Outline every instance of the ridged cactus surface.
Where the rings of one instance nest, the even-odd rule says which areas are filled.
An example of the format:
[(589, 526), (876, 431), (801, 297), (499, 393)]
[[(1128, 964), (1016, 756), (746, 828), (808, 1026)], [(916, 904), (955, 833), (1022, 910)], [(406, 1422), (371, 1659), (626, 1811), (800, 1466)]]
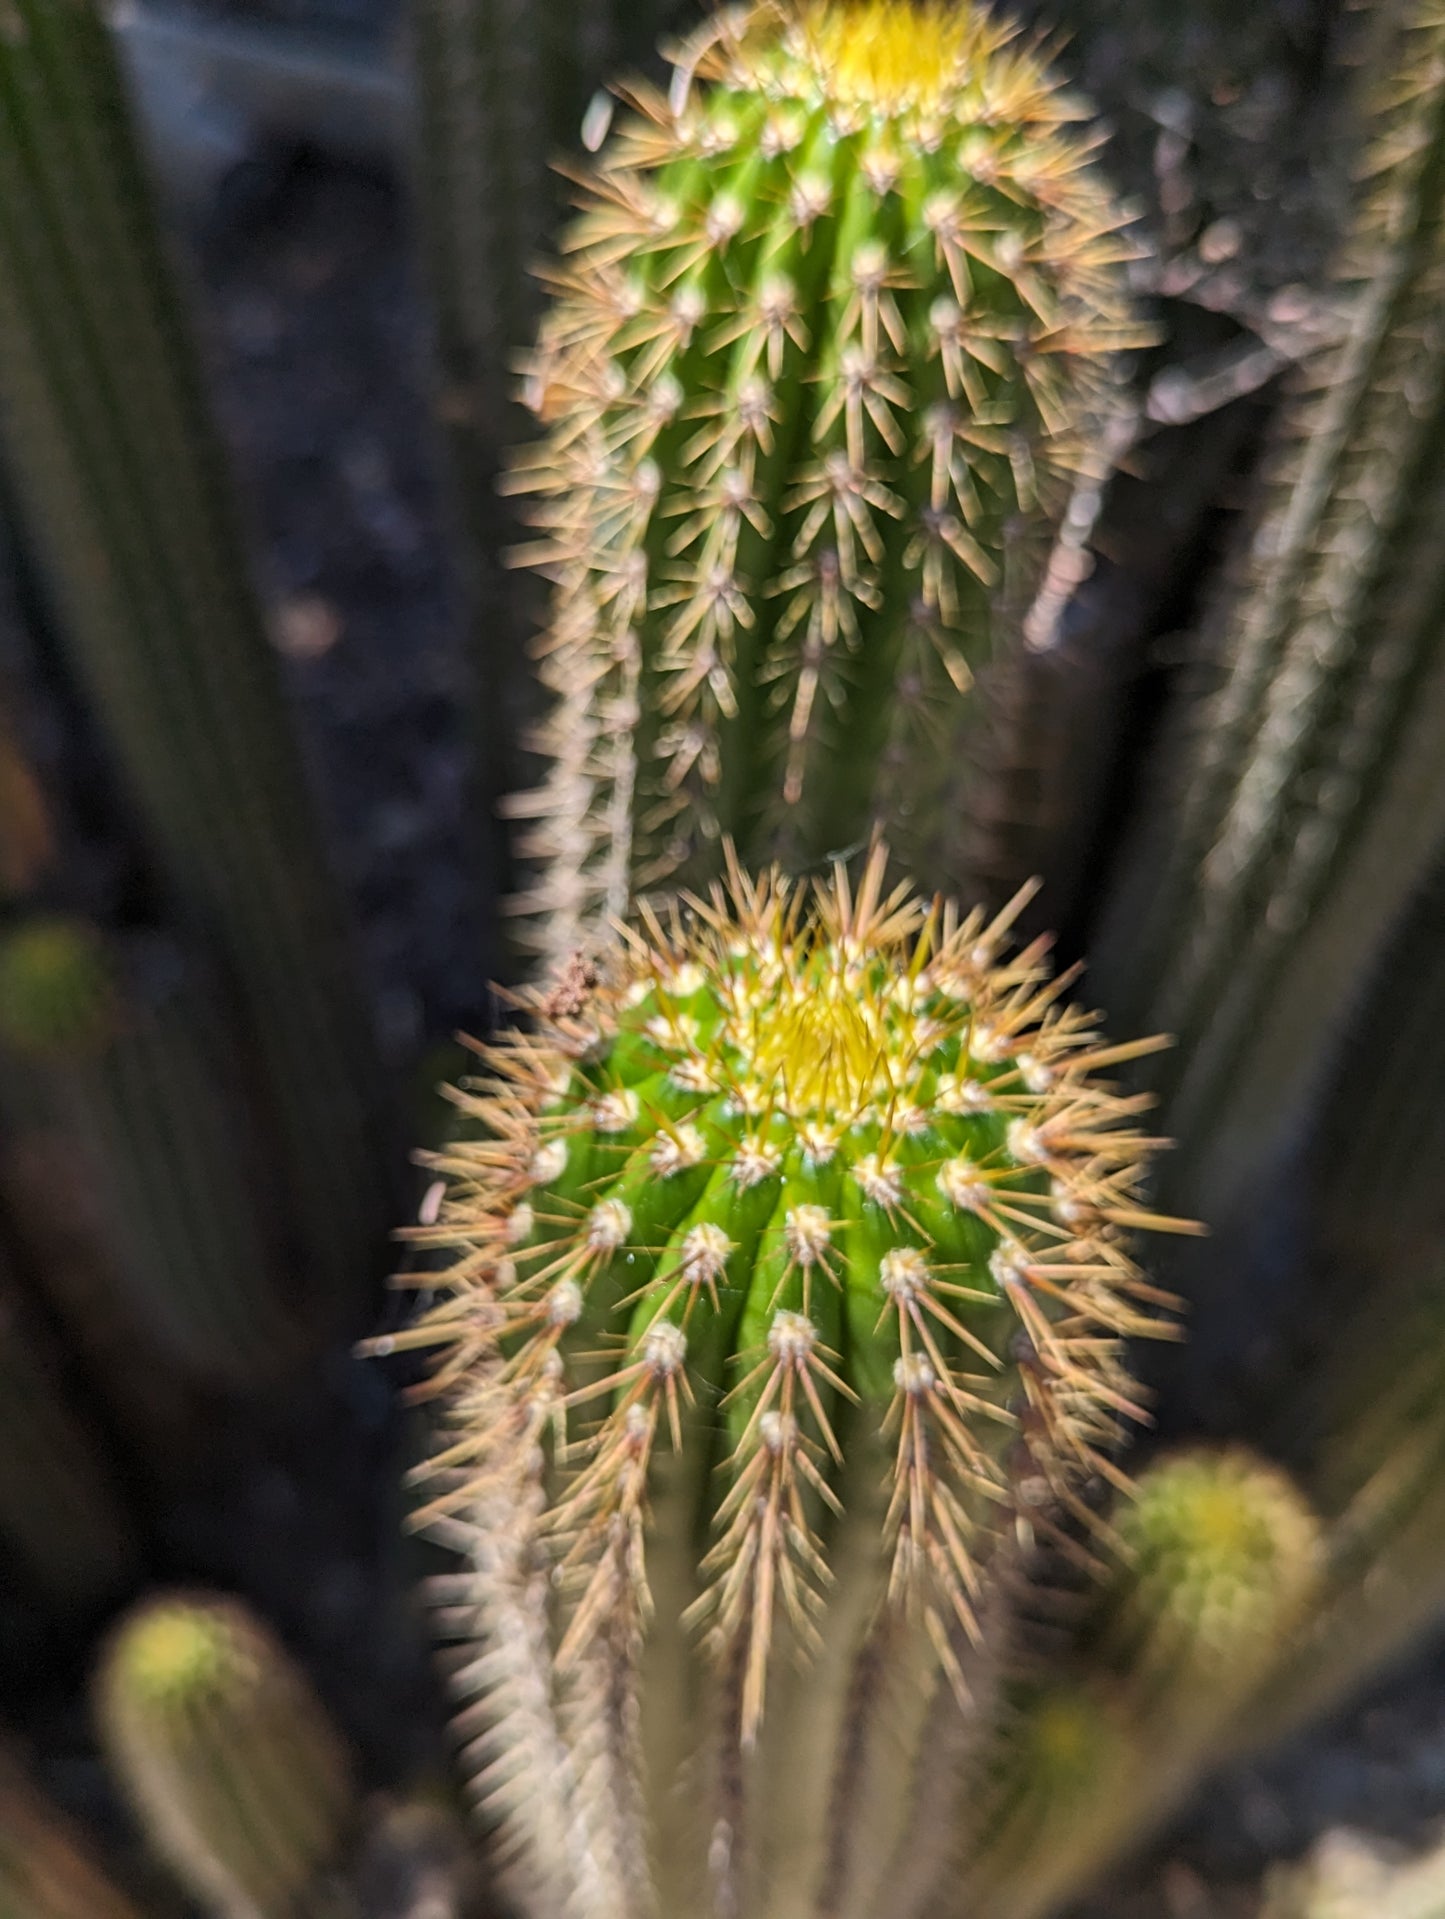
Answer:
[(328, 1303), (297, 1284), (270, 1223), (268, 1187), (230, 1035), (203, 983), (165, 941), (107, 939), (81, 915), (36, 911), (0, 929), (0, 1116), (19, 1134), (60, 1131), (104, 1220), (125, 1306), (145, 1335), (196, 1377), (231, 1386), (270, 1385), (324, 1337), (333, 1317)]
[(5, 1919), (140, 1919), (139, 1909), (105, 1876), (78, 1830), (31, 1786), (16, 1763), (0, 1751), (0, 1914)]
[(1134, 340), (1121, 265), (1131, 250), (1071, 106), (1033, 54), (983, 11), (902, 0), (769, 0), (718, 12), (681, 51), (669, 97), (636, 88), (633, 111), (587, 173), (530, 374), (529, 397), (546, 434), (513, 473), (540, 530), (528, 554), (556, 585), (541, 667), (556, 704), (537, 744), (551, 763), (544, 784), (513, 807), (536, 821), (522, 844), (540, 870), (519, 904), (554, 957), (662, 880), (697, 883), (721, 870), (723, 834), (751, 865), (777, 855), (795, 865), (845, 848), (882, 820), (906, 865), (930, 884), (947, 884), (970, 681), (1030, 605), (1062, 506), (1110, 407), (1112, 354)]
[[(1118, 1431), (1139, 1409), (1120, 1354), (1123, 1336), (1157, 1329), (1159, 1300), (1123, 1244), (1129, 1228), (1163, 1226), (1136, 1198), (1151, 1143), (1099, 1071), (1141, 1049), (1107, 1047), (1049, 974), (1040, 946), (1006, 957), (1007, 914), (990, 924), (886, 887), (881, 848), (854, 886), (842, 870), (811, 889), (741, 873), (665, 921), (648, 912), (602, 968), (579, 959), (525, 999), (535, 1022), (486, 1051), (478, 1088), (458, 1096), (469, 1134), (436, 1159), (450, 1193), (421, 1243), (454, 1250), (443, 1301), (413, 1331), (381, 1343), (442, 1347), (435, 1373), (446, 1437), (421, 1479), (424, 1524), (472, 1559), (472, 1572), (444, 1584), (454, 1627), (477, 1645), (460, 1680), (479, 1800), (502, 1824), (524, 1912), (642, 1912), (656, 1884), (665, 1910), (761, 1912), (809, 1879), (858, 1898), (847, 1864), (864, 1820), (879, 1824), (867, 1856), (881, 1861), (888, 1821), (909, 1808), (878, 1776), (880, 1744), (901, 1775), (929, 1686), (966, 1688), (996, 1542), (1077, 1502), (1082, 1480), (1109, 1475)], [(812, 1741), (808, 1779), (791, 1779), (786, 1822), (768, 1784), (791, 1737)], [(642, 1792), (646, 1766), (664, 1794), (652, 1813), (660, 1851), (649, 1859)], [(699, 1781), (686, 1806), (664, 1793), (678, 1766)], [(822, 1661), (800, 1679), (795, 1654)]]
[(35, 560), (48, 623), (91, 713), (166, 889), (226, 973), (256, 1066), (307, 1288), (352, 1303), (378, 1262), (388, 1204), (376, 1138), (378, 1105), (368, 1025), (262, 608), (252, 586), (229, 473), (205, 400), (203, 373), (131, 120), (106, 13), (98, 0), (7, 0), (0, 40), (0, 455), (19, 533)]
[(1445, 785), (1439, 778), (1439, 717), (1445, 698), (1440, 608), (1445, 487), (1445, 13), (1436, 0), (1415, 0), (1379, 15), (1365, 179), (1349, 242), (1336, 266), (1341, 290), (1352, 297), (1347, 338), (1313, 367), (1286, 413), (1265, 508), (1241, 578), (1220, 602), (1210, 631), (1210, 695), (1186, 706), (1166, 761), (1171, 800), (1144, 821), (1143, 850), (1096, 947), (1104, 1000), (1123, 1029), (1162, 1027), (1179, 1038), (1176, 1060), (1162, 1072), (1192, 1205), (1216, 1214), (1320, 1069), (1322, 1041), (1347, 1014), (1378, 942), (1428, 870), (1445, 827)]
[(106, 1756), (153, 1846), (206, 1909), (229, 1919), (277, 1919), (314, 1909), (318, 1875), (335, 1862), (354, 1809), (348, 1758), (308, 1682), (267, 1630), (237, 1602), (180, 1594), (154, 1597), (121, 1623), (108, 1648), (97, 1679), (97, 1706)]

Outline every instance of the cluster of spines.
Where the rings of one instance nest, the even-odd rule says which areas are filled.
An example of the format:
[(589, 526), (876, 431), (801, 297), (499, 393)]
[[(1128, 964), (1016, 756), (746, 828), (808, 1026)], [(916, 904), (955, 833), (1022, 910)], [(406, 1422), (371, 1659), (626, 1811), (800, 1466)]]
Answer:
[(962, 692), (991, 649), (996, 611), (1023, 612), (1058, 509), (1108, 402), (1110, 355), (1140, 337), (1129, 323), (1119, 264), (1130, 252), (1065, 102), (1033, 54), (1008, 48), (1009, 31), (982, 13), (883, 0), (842, 8), (764, 3), (720, 12), (680, 51), (671, 98), (634, 89), (635, 114), (584, 178), (584, 210), (568, 238), (528, 389), (546, 438), (516, 468), (515, 488), (540, 496), (530, 558), (557, 583), (541, 669), (558, 702), (538, 744), (552, 764), (545, 786), (513, 804), (537, 821), (524, 848), (542, 864), (536, 889), (519, 901), (555, 958), (641, 889), (717, 870), (723, 833), (755, 864), (765, 849), (815, 858), (885, 815), (902, 852), (938, 852), (938, 784), (952, 764)]
[(334, 1862), (354, 1812), (349, 1758), (310, 1685), (269, 1631), (238, 1602), (201, 1595), (165, 1594), (148, 1600), (117, 1627), (97, 1676), (97, 1708), (106, 1755), (152, 1844), (201, 1902), (224, 1913), (276, 1919), (303, 1909), (321, 1874)]
[[(565, 1574), (558, 1669), (585, 1668), (601, 1637), (635, 1655), (650, 1614), (645, 1533), (663, 1440), (682, 1453), (690, 1533), (711, 1524), (691, 1604), (718, 1669), (736, 1673), (736, 1739), (754, 1742), (779, 1609), (804, 1645), (812, 1642), (851, 1451), (893, 1482), (877, 1558), (881, 1595), (919, 1608), (945, 1666), (975, 1626), (978, 1567), (1020, 1472), (1076, 1511), (1081, 1478), (1118, 1475), (1110, 1454), (1119, 1423), (1141, 1410), (1119, 1358), (1122, 1336), (1156, 1329), (1159, 1303), (1121, 1243), (1128, 1228), (1169, 1225), (1141, 1208), (1135, 1189), (1151, 1144), (1130, 1126), (1139, 1104), (1093, 1078), (1139, 1047), (1106, 1048), (1048, 975), (1041, 945), (1003, 958), (1009, 913), (990, 924), (886, 890), (881, 849), (854, 891), (842, 869), (813, 892), (740, 874), (664, 922), (646, 913), (605, 974), (583, 963), (525, 1000), (536, 1022), (485, 1051), (486, 1079), (459, 1101), (478, 1131), (437, 1158), (451, 1193), (418, 1240), (457, 1252), (442, 1304), (397, 1343), (443, 1347), (431, 1389), (444, 1396), (452, 1437), (420, 1476), (430, 1495), (421, 1518), (467, 1544), (479, 1509), (494, 1501)], [(713, 1497), (709, 1469), (725, 1464), (728, 1484)]]

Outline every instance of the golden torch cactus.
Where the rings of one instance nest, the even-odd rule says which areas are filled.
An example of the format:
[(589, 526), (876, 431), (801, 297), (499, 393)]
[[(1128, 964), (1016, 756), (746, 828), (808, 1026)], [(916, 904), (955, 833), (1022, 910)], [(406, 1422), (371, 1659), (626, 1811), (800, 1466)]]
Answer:
[[(470, 1559), (468, 1572), (439, 1583), (450, 1627), (474, 1646), (457, 1679), (478, 1798), (502, 1829), (524, 1913), (770, 1912), (787, 1897), (832, 1898), (818, 1910), (866, 1913), (863, 1867), (906, 1840), (911, 1799), (898, 1785), (926, 1726), (960, 1720), (984, 1642), (996, 1543), (1047, 1526), (1093, 1474), (1119, 1477), (1111, 1455), (1120, 1426), (1139, 1411), (1119, 1350), (1124, 1335), (1157, 1329), (1160, 1302), (1124, 1245), (1129, 1229), (1162, 1225), (1135, 1197), (1151, 1143), (1133, 1127), (1140, 1106), (1098, 1076), (1142, 1046), (1107, 1047), (1046, 969), (1042, 943), (1006, 957), (1007, 913), (991, 923), (886, 887), (882, 848), (854, 887), (842, 869), (810, 890), (740, 872), (662, 918), (647, 910), (602, 964), (580, 959), (524, 998), (533, 1021), (484, 1051), (485, 1077), (457, 1097), (471, 1132), (437, 1158), (447, 1195), (416, 1239), (455, 1254), (438, 1303), (414, 1329), (379, 1343), (440, 1348), (432, 1383), (447, 1433), (420, 1477), (423, 1524)], [(780, 1775), (795, 1736), (810, 1756)]]
[(983, 10), (922, 0), (766, 0), (719, 11), (680, 52), (670, 96), (635, 88), (630, 116), (582, 180), (582, 214), (566, 239), (528, 390), (545, 435), (514, 473), (515, 490), (536, 496), (533, 560), (556, 583), (542, 672), (557, 700), (539, 742), (550, 771), (512, 810), (535, 821), (521, 850), (539, 862), (536, 884), (520, 901), (553, 959), (660, 880), (698, 884), (719, 872), (726, 835), (748, 863), (812, 861), (884, 824), (909, 869), (948, 884), (968, 686), (1002, 634), (1017, 628), (1039, 584), (1061, 513), (1111, 405), (1113, 353), (1141, 337), (1128, 314), (1120, 214), (1070, 122), (1079, 116), (1036, 57)]

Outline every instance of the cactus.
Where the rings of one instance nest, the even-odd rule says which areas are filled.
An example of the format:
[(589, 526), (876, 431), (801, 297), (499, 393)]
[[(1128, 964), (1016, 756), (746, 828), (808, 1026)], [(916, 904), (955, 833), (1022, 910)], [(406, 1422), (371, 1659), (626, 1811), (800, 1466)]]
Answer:
[(556, 699), (537, 743), (550, 764), (541, 788), (512, 802), (538, 876), (515, 904), (533, 941), (556, 960), (662, 880), (698, 884), (720, 870), (724, 835), (751, 866), (776, 856), (797, 867), (852, 844), (882, 820), (908, 870), (948, 885), (966, 688), (1039, 587), (1054, 528), (1111, 407), (1114, 350), (1142, 337), (1127, 315), (1120, 214), (1068, 123), (1078, 115), (1036, 59), (983, 12), (910, 0), (765, 0), (716, 15), (681, 52), (668, 99), (646, 90), (589, 175), (530, 371), (529, 397), (546, 435), (518, 464), (510, 485), (535, 499), (530, 557), (555, 584), (541, 673)]
[(110, 1881), (71, 1822), (32, 1788), (14, 1761), (0, 1751), (0, 1912), (8, 1919), (140, 1919), (139, 1912), (124, 1893)]
[(120, 1623), (104, 1655), (96, 1680), (98, 1718), (108, 1762), (130, 1799), (149, 1840), (195, 1898), (225, 1919), (276, 1919), (302, 1911), (345, 1840), (354, 1810), (349, 1760), (308, 1682), (267, 1630), (238, 1601), (170, 1593), (150, 1599)]
[[(444, 1443), (422, 1473), (421, 1524), (471, 1558), (472, 1570), (444, 1586), (455, 1619), (480, 1644), (458, 1680), (478, 1799), (503, 1830), (523, 1912), (632, 1913), (656, 1882), (663, 1911), (772, 1911), (809, 1882), (855, 1897), (854, 1858), (877, 1859), (910, 1802), (885, 1784), (890, 1743), (926, 1721), (929, 1688), (965, 1694), (997, 1539), (1048, 1526), (1051, 1500), (1078, 1511), (1081, 1480), (1120, 1476), (1111, 1449), (1139, 1404), (1121, 1363), (1122, 1336), (1158, 1330), (1160, 1300), (1119, 1243), (1122, 1229), (1168, 1227), (1134, 1197), (1151, 1144), (1130, 1125), (1139, 1108), (1094, 1075), (1141, 1048), (1105, 1046), (1042, 964), (1043, 945), (1003, 958), (1009, 912), (990, 923), (886, 889), (881, 846), (854, 888), (842, 868), (811, 891), (732, 867), (728, 885), (664, 922), (649, 910), (604, 967), (580, 958), (524, 999), (538, 1024), (485, 1050), (486, 1079), (458, 1100), (474, 1132), (435, 1158), (451, 1192), (420, 1244), (455, 1250), (441, 1306), (381, 1347), (441, 1347), (430, 1389), (444, 1398)], [(659, 1782), (695, 1766), (697, 1791), (657, 1812), (658, 1857), (646, 1856), (643, 1755)], [(822, 1652), (823, 1671), (800, 1678), (786, 1656)], [(549, 1621), (547, 1566), (560, 1567), (557, 1615)]]
[(534, 695), (520, 664), (532, 613), (528, 589), (502, 567), (498, 555), (517, 534), (496, 491), (504, 454), (526, 427), (513, 393), (512, 358), (534, 332), (541, 290), (533, 272), (561, 207), (561, 180), (549, 163), (576, 146), (590, 99), (612, 71), (647, 55), (658, 32), (684, 10), (685, 0), (411, 0), (407, 13), (416, 101), (413, 170), (432, 302), (436, 414), (445, 439), (479, 697), (472, 707), (478, 809), (497, 861), (484, 877), (495, 894), (497, 871), (508, 871), (510, 851), (496, 817), (498, 804), (516, 781), (515, 742)]
[(1349, 335), (1289, 413), (1265, 511), (1238, 590), (1221, 602), (1212, 637), (1219, 683), (1210, 699), (1187, 707), (1167, 755), (1174, 806), (1157, 808), (1096, 947), (1096, 974), (1112, 1019), (1122, 1030), (1164, 1028), (1179, 1037), (1178, 1061), (1159, 1076), (1185, 1149), (1172, 1171), (1207, 1218), (1260, 1158), (1296, 1107), (1382, 935), (1401, 910), (1445, 830), (1445, 784), (1438, 778), (1439, 712), (1445, 697), (1440, 526), (1445, 500), (1445, 14), (1435, 0), (1410, 0), (1391, 30), (1378, 80), (1369, 183), (1339, 275), (1359, 284)]
[(533, 330), (538, 293), (531, 274), (557, 209), (548, 169), (556, 154), (576, 144), (589, 98), (617, 66), (647, 54), (655, 34), (682, 10), (675, 0), (552, 0), (529, 8), (510, 0), (411, 0), (409, 20), (418, 105), (416, 171), (431, 272), (440, 378), (439, 415), (456, 439), (457, 468), (469, 521), (477, 518), (488, 536), (495, 528), (491, 489), (506, 411), (507, 358)]
[(1140, 1481), (1138, 1496), (1116, 1516), (1125, 1561), (1108, 1594), (1105, 1633), (1110, 1659), (1132, 1688), (1163, 1694), (1175, 1730), (1185, 1721), (1214, 1723), (1225, 1717), (1279, 1653), (1313, 1598), (1323, 1564), (1319, 1524), (1288, 1475), (1241, 1448), (1184, 1451), (1157, 1463)]
[(361, 1276), (375, 1267), (387, 1196), (378, 1168), (367, 1022), (341, 940), (340, 911), (316, 832), (272, 650), (244, 562), (223, 463), (202, 398), (200, 371), (156, 221), (110, 40), (96, 0), (13, 0), (0, 39), (0, 450), (22, 533), (38, 558), (67, 664), (85, 691), (169, 890), (233, 977), (269, 1097), (297, 1233), (314, 1284), (354, 1301)]
[(121, 1495), (99, 1446), (69, 1397), (52, 1354), (22, 1306), (12, 1279), (0, 1264), (0, 1536), (53, 1603), (85, 1607), (109, 1597), (134, 1573), (134, 1540)]
[(226, 1051), (226, 1033), (200, 990), (164, 945), (137, 940), (116, 949), (76, 915), (32, 914), (0, 933), (0, 1111), (21, 1129), (54, 1124), (67, 1134), (109, 1221), (117, 1272), (135, 1319), (163, 1349), (198, 1377), (235, 1386), (268, 1386), (323, 1335), (315, 1300), (299, 1300), (267, 1228), (266, 1187), (249, 1146), (240, 1078)]
[(1287, 1474), (1244, 1450), (1198, 1448), (1159, 1460), (1140, 1476), (1136, 1498), (1121, 1503), (1112, 1523), (1112, 1568), (1098, 1588), (1071, 1663), (1077, 1670), (1030, 1681), (1000, 1727), (988, 1785), (974, 1794), (958, 1868), (971, 1910), (999, 1919), (1038, 1919), (1086, 1889), (1109, 1862), (1147, 1837), (1199, 1778), (1267, 1669), (1283, 1656), (1317, 1592), (1323, 1559), (1320, 1525)]

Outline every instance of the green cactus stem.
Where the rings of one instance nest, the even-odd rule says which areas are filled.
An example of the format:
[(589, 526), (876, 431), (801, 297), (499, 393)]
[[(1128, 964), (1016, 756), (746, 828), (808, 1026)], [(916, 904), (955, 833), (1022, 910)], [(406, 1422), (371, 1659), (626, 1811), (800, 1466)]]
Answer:
[(679, 53), (670, 96), (634, 88), (633, 111), (582, 178), (582, 214), (568, 235), (528, 381), (543, 437), (518, 463), (510, 485), (533, 498), (530, 558), (555, 585), (541, 668), (556, 703), (536, 742), (549, 764), (543, 785), (511, 803), (538, 877), (515, 905), (554, 959), (662, 881), (697, 884), (720, 871), (725, 835), (747, 863), (808, 864), (859, 841), (881, 820), (909, 871), (948, 885), (969, 684), (1030, 605), (1061, 512), (1111, 410), (1116, 349), (1141, 339), (1126, 300), (1121, 216), (1071, 123), (1080, 116), (1035, 57), (983, 11), (902, 0), (766, 0), (717, 13)]
[[(853, 1857), (882, 1858), (910, 1803), (891, 1786), (938, 1693), (965, 1695), (998, 1542), (1050, 1524), (1050, 1500), (1080, 1512), (1080, 1482), (1118, 1475), (1113, 1446), (1141, 1407), (1121, 1362), (1124, 1335), (1159, 1331), (1161, 1303), (1122, 1243), (1131, 1228), (1169, 1228), (1135, 1197), (1152, 1144), (1132, 1124), (1140, 1108), (1098, 1074), (1145, 1047), (1108, 1047), (1046, 971), (1043, 943), (1005, 958), (1009, 912), (989, 923), (887, 888), (881, 846), (855, 886), (841, 867), (810, 889), (741, 873), (665, 921), (647, 909), (604, 966), (580, 958), (523, 1000), (535, 1023), (483, 1052), (484, 1078), (457, 1098), (470, 1133), (434, 1159), (449, 1188), (436, 1223), (411, 1234), (456, 1262), (423, 1278), (445, 1301), (381, 1349), (434, 1346), (444, 1439), (420, 1481), (419, 1523), (472, 1561), (443, 1590), (474, 1655), (457, 1678), (476, 1797), (500, 1834), (522, 1913), (641, 1911), (772, 1913), (858, 1897)], [(665, 1795), (680, 1767), (695, 1784), (682, 1803)]]
[(230, 1919), (276, 1919), (306, 1911), (319, 1879), (336, 1860), (355, 1813), (349, 1761), (308, 1681), (268, 1631), (237, 1601), (172, 1593), (149, 1600), (123, 1621), (109, 1643), (96, 1679), (97, 1712), (107, 1758), (153, 1847), (206, 1909)]
[(112, 1596), (135, 1572), (135, 1544), (125, 1504), (98, 1443), (68, 1393), (53, 1352), (23, 1308), (11, 1276), (0, 1265), (0, 1535), (51, 1601), (84, 1608)]
[(1284, 1656), (1318, 1592), (1324, 1559), (1320, 1524), (1287, 1474), (1245, 1450), (1199, 1448), (1161, 1459), (1140, 1476), (1135, 1498), (1120, 1503), (1106, 1541), (1113, 1560), (1067, 1672), (1030, 1682), (999, 1729), (989, 1784), (975, 1794), (958, 1869), (969, 1909), (996, 1919), (1041, 1919), (1083, 1892), (1111, 1862), (1146, 1839), (1232, 1741), (1235, 1720), (1267, 1672)]
[(1113, 1021), (1125, 1030), (1170, 1030), (1180, 1051), (1157, 1081), (1170, 1095), (1169, 1124), (1187, 1144), (1170, 1173), (1206, 1217), (1215, 1214), (1297, 1105), (1382, 938), (1425, 871), (1445, 828), (1445, 783), (1439, 779), (1439, 714), (1445, 706), (1445, 627), (1438, 614), (1445, 588), (1445, 334), (1445, 14), (1435, 0), (1414, 0), (1395, 18), (1377, 80), (1368, 185), (1340, 277), (1358, 287), (1350, 333), (1292, 408), (1242, 586), (1219, 607), (1211, 643), (1216, 691), (1185, 708), (1168, 755), (1171, 805), (1160, 805), (1099, 942), (1096, 974)]
[(247, 1136), (249, 1120), (226, 1029), (174, 953), (149, 941), (116, 948), (78, 916), (36, 913), (0, 930), (0, 1110), (19, 1134), (61, 1131), (79, 1162), (105, 1224), (116, 1277), (135, 1322), (161, 1349), (195, 1376), (231, 1386), (267, 1386), (324, 1337), (329, 1313), (306, 1312), (295, 1296), (278, 1242), (268, 1236), (267, 1186)]
[(247, 570), (220, 449), (207, 414), (197, 359), (137, 148), (109, 35), (97, 0), (10, 0), (0, 45), (0, 451), (23, 536), (38, 558), (67, 663), (87, 695), (169, 890), (233, 979), (246, 1021), (245, 1046), (260, 1063), (307, 1285), (350, 1302), (378, 1259), (388, 1199), (372, 1136), (377, 1111), (366, 1013), (348, 966), (336, 889), (327, 871), (272, 649)]
[(12, 1759), (0, 1750), (0, 1912), (8, 1919), (142, 1919), (138, 1908), (107, 1876), (72, 1823), (37, 1793)]

